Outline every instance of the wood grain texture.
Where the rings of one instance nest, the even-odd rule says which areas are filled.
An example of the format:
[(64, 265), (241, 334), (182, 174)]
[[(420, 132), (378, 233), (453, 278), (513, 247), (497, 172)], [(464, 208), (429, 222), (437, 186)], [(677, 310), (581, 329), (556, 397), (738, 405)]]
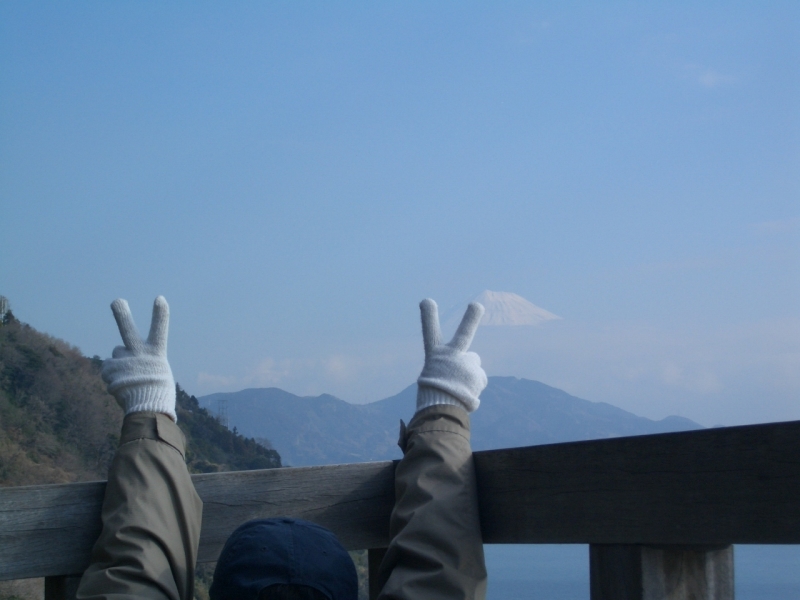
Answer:
[(800, 543), (800, 422), (726, 428), (475, 453), (484, 542), (491, 543), (704, 544), (761, 544)]
[(734, 576), (733, 547), (663, 546), (658, 547), (631, 545), (590, 545), (590, 580), (591, 600), (734, 600)]
[(199, 562), (214, 561), (228, 537), (240, 524), (251, 519), (285, 516), (305, 519), (319, 524), (333, 531), (348, 550), (387, 546), (389, 539), (389, 516), (394, 503), (394, 462), (383, 462), (317, 467), (307, 467), (199, 475), (193, 477), (196, 488), (204, 503)]
[(643, 600), (734, 600), (734, 573), (733, 546), (712, 548), (677, 546), (655, 547), (641, 546), (642, 570)]
[(0, 488), (0, 579), (20, 579), (81, 573), (87, 565), (92, 545), (99, 535), (101, 528), (100, 513), (106, 482)]
[[(800, 543), (800, 422), (793, 422), (481, 452), (475, 453), (484, 542), (491, 543), (704, 544), (757, 543)], [(387, 547), (389, 518), (394, 499), (393, 462), (356, 464), (197, 475), (192, 478), (205, 504), (199, 561), (214, 561), (229, 533), (245, 520), (277, 516), (291, 516), (312, 520), (333, 530), (348, 549)], [(0, 489), (0, 580), (80, 573), (86, 567), (92, 545), (99, 531), (104, 482)]]
[[(287, 516), (308, 519), (331, 529), (348, 550), (388, 546), (389, 517), (394, 501), (394, 462), (387, 462), (249, 471), (196, 475), (191, 478), (204, 504), (199, 562), (215, 561), (226, 539), (235, 528), (249, 519)], [(77, 484), (0, 488), (0, 580), (81, 573), (88, 565), (91, 549), (100, 532), (100, 516), (105, 482)]]
[(605, 545), (591, 544), (590, 549), (590, 600), (643, 600), (641, 557), (641, 547), (633, 545)]

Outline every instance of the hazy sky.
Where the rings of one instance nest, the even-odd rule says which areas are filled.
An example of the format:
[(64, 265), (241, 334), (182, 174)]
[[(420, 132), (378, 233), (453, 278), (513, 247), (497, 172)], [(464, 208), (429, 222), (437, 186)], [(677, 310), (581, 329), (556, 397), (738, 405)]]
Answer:
[(0, 8), (0, 289), (20, 319), (78, 346), (85, 354), (107, 356), (119, 339), (108, 305), (116, 297), (128, 298), (141, 329), (146, 330), (154, 296), (164, 293), (172, 308), (170, 359), (178, 381), (195, 395), (271, 384), (301, 394), (329, 392), (355, 402), (392, 395), (415, 380), (422, 362), (417, 303), (427, 295), (453, 311), (485, 289), (514, 292), (563, 318), (539, 327), (481, 328), (475, 342), (489, 374), (528, 377), (650, 417), (680, 414), (709, 425), (800, 418), (800, 3), (793, 2), (673, 3), (402, 2), (141, 2), (1, 3)]

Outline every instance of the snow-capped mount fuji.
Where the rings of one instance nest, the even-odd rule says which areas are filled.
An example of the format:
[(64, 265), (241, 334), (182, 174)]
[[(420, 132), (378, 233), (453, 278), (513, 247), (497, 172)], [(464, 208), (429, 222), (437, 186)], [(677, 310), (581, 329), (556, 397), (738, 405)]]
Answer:
[(539, 325), (545, 322), (562, 318), (532, 303), (519, 295), (509, 292), (499, 292), (486, 290), (472, 300), (472, 302), (480, 302), (486, 310), (480, 325), (501, 326)]

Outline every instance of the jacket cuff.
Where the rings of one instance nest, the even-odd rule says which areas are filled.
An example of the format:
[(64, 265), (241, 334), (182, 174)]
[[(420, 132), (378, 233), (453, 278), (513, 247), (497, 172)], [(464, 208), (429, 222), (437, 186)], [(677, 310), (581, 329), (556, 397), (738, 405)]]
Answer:
[(160, 441), (167, 444), (176, 450), (185, 459), (186, 440), (184, 434), (172, 419), (165, 414), (153, 412), (137, 412), (126, 415), (124, 419), (120, 439), (120, 446), (141, 439), (148, 439)]
[(446, 404), (438, 404), (418, 410), (408, 425), (400, 420), (400, 433), (398, 445), (405, 454), (407, 444), (409, 439), (416, 434), (431, 432), (451, 433), (462, 436), (469, 442), (470, 438), (470, 416), (460, 403), (458, 405)]

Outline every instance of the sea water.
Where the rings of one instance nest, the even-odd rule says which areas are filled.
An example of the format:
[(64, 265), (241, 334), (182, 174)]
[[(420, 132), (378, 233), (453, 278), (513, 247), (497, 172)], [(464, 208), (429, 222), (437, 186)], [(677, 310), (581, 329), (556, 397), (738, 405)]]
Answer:
[[(589, 554), (587, 545), (486, 545), (485, 550), (489, 582), (487, 600), (589, 600)], [(735, 592), (737, 600), (800, 600), (800, 546), (751, 546), (737, 545), (734, 550)]]
[(488, 582), (487, 600), (529, 600), (533, 598), (545, 600), (589, 600), (589, 553), (587, 545), (486, 545), (485, 550), (487, 569), (489, 577)]

